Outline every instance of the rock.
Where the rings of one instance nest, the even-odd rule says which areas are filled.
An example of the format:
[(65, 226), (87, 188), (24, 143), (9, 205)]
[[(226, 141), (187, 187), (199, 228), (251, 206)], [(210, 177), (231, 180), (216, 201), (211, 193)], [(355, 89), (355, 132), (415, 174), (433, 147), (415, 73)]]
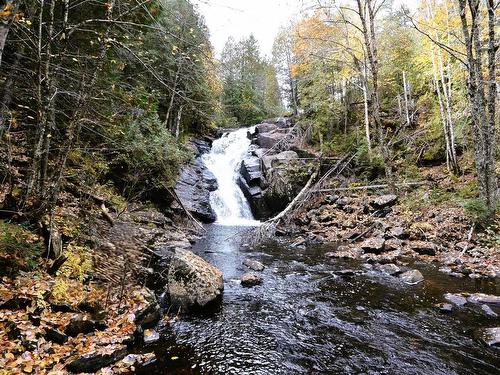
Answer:
[[(210, 192), (217, 188), (215, 177), (207, 169), (205, 165), (199, 157), (182, 169), (176, 184), (174, 190), (180, 200), (184, 206), (193, 216), (206, 223), (210, 223), (216, 221), (216, 216), (210, 204)], [(180, 209), (174, 202), (173, 207)]]
[(334, 204), (340, 197), (337, 195), (326, 195), (324, 198), (323, 202), (326, 204)]
[(292, 126), (292, 121), (290, 118), (282, 117), (281, 117), (276, 119), (275, 118), (274, 123), (280, 128), (287, 128)]
[(117, 347), (113, 347), (107, 348), (102, 352), (96, 351), (88, 353), (76, 359), (71, 362), (66, 366), (68, 370), (74, 373), (93, 373), (97, 372), (100, 368), (106, 367), (122, 359), (127, 355), (127, 350), (125, 346), (119, 346)]
[(208, 263), (200, 257), (189, 251), (176, 249), (170, 263), (167, 283), (170, 302), (174, 305), (187, 309), (198, 307), (203, 307), (220, 298), (224, 287), (223, 280), (223, 276), (220, 270)]
[(103, 307), (98, 301), (94, 301), (84, 300), (79, 303), (77, 307), (81, 311), (89, 313), (93, 318), (94, 319), (103, 319), (106, 315), (106, 313)]
[(48, 340), (61, 345), (65, 343), (68, 339), (68, 336), (65, 334), (56, 329), (55, 329), (48, 327), (46, 328), (45, 329), (45, 338)]
[(484, 304), (491, 305), (500, 306), (500, 296), (490, 295), (485, 294), (481, 293), (475, 293), (467, 297), (467, 301), (470, 303), (477, 304)]
[(379, 265), (377, 268), (379, 271), (389, 275), (395, 275), (401, 272), (400, 268), (396, 265), (392, 263), (387, 264)]
[(436, 251), (437, 247), (436, 245), (430, 242), (422, 241), (412, 241), (410, 244), (410, 248), (414, 251), (421, 255), (429, 255), (433, 256), (436, 255)]
[(399, 275), (400, 280), (406, 283), (411, 284), (416, 284), (423, 281), (425, 279), (424, 278), (420, 271), (416, 270), (409, 270)]
[(273, 132), (271, 133), (258, 133), (257, 136), (257, 144), (259, 147), (266, 148), (273, 148), (277, 143), (283, 139), (285, 135), (281, 133)]
[(152, 301), (143, 309), (135, 313), (134, 323), (144, 329), (154, 327), (162, 317), (160, 305), (156, 301)]
[(244, 260), (243, 264), (250, 269), (256, 271), (263, 271), (265, 267), (261, 262), (255, 260), (247, 259), (245, 260)]
[(244, 287), (251, 287), (262, 284), (262, 280), (259, 276), (254, 273), (245, 273), (241, 278), (241, 285)]
[(143, 338), (144, 344), (148, 345), (151, 344), (152, 344), (160, 340), (160, 334), (155, 330), (151, 329), (147, 329), (144, 331)]
[(65, 313), (70, 312), (76, 312), (76, 311), (70, 304), (66, 303), (52, 302), (50, 305), (52, 311), (55, 312), (61, 312)]
[(482, 339), (485, 344), (489, 346), (500, 347), (500, 327), (497, 327), (493, 328), (488, 328), (482, 331)]
[(460, 294), (452, 293), (446, 293), (444, 296), (445, 299), (449, 302), (455, 305), (459, 306), (463, 306), (467, 303), (467, 299)]
[(344, 246), (339, 246), (339, 248), (334, 252), (328, 252), (324, 255), (331, 258), (352, 259), (357, 259), (363, 254), (363, 250), (360, 248), (348, 248)]
[(391, 194), (387, 194), (389, 195), (384, 195), (377, 198), (372, 201), (371, 204), (375, 209), (381, 209), (392, 206), (393, 205), (397, 203), (398, 199), (397, 195)]
[(399, 227), (399, 226), (397, 227), (392, 227), (389, 231), (389, 235), (398, 239), (404, 239), (408, 236), (403, 227)]
[(296, 159), (299, 157), (297, 153), (293, 151), (284, 151), (280, 153), (273, 155), (267, 155), (262, 158), (262, 162), (264, 167), (264, 170), (267, 171), (278, 165), (288, 163), (292, 160)]
[(306, 243), (306, 239), (301, 236), (300, 236), (295, 239), (295, 241), (289, 246), (297, 248), (301, 247), (305, 247)]
[(403, 242), (399, 239), (395, 238), (391, 238), (385, 241), (385, 250), (390, 251), (400, 250), (402, 248), (403, 244)]
[(361, 248), (367, 253), (374, 253), (378, 254), (384, 251), (385, 241), (383, 238), (379, 237), (373, 237), (366, 240), (361, 244)]
[(498, 317), (498, 314), (493, 311), (488, 305), (484, 304), (480, 306), (482, 310), (486, 316), (494, 318)]
[(448, 303), (442, 303), (438, 305), (441, 313), (451, 313), (453, 309), (453, 305)]
[(96, 322), (88, 319), (85, 316), (79, 315), (71, 319), (65, 329), (65, 334), (75, 337), (79, 334), (87, 334), (92, 332), (96, 330)]
[(348, 278), (350, 278), (357, 275), (362, 273), (362, 272), (358, 270), (349, 269), (346, 269), (342, 270), (334, 271), (335, 274), (341, 277)]
[(267, 133), (271, 132), (277, 129), (279, 127), (275, 124), (269, 123), (263, 123), (256, 125), (256, 130), (258, 134)]
[(4, 301), (0, 301), (0, 309), (15, 310), (20, 309), (24, 309), (28, 306), (31, 305), (31, 300), (25, 297), (15, 296), (16, 297), (8, 298)]
[(261, 181), (264, 179), (261, 167), (261, 162), (259, 158), (255, 157), (251, 157), (245, 159), (241, 162), (240, 173), (245, 180), (249, 186), (256, 185), (260, 185)]

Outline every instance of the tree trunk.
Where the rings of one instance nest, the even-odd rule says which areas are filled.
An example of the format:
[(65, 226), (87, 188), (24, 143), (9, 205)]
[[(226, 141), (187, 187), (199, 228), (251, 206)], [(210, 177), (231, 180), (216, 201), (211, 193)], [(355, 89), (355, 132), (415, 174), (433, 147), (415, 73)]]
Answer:
[[(480, 31), (480, 0), (458, 0), (462, 30), (467, 56), (468, 82), (467, 86), (473, 130), (476, 168), (481, 197), (491, 217), (496, 210), (498, 189), (498, 185), (495, 170), (495, 129), (494, 124), (496, 105), (496, 101), (492, 100), (492, 89), (494, 81), (489, 83), (488, 103), (486, 103), (482, 62), (482, 47)], [(495, 52), (495, 14), (492, 0), (488, 0), (488, 75), (494, 74), (496, 69)], [(470, 26), (467, 12), (467, 5), (470, 13)]]
[(19, 4), (19, 0), (7, 0), (3, 6), (1, 10), (3, 14), (0, 18), (0, 64), (1, 66), (3, 52), (8, 34), (12, 23), (17, 12)]

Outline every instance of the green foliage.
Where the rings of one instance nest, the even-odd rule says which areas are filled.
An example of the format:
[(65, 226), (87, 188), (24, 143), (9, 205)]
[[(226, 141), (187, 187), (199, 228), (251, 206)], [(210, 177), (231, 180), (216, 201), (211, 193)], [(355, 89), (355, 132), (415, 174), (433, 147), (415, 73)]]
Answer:
[(154, 192), (160, 191), (173, 185), (177, 176), (179, 166), (189, 161), (191, 157), (190, 153), (179, 143), (163, 125), (156, 114), (152, 113), (145, 114), (129, 120), (123, 124), (119, 132), (114, 134), (115, 141), (123, 147), (114, 159), (110, 168), (110, 175), (127, 197), (140, 196), (147, 198), (151, 198)]
[(65, 250), (64, 255), (68, 258), (58, 272), (56, 276), (61, 276), (66, 278), (75, 279), (82, 281), (87, 277), (92, 270), (93, 266), (90, 250), (88, 248), (76, 245), (74, 242), (70, 242)]
[(226, 43), (221, 58), (221, 73), (223, 85), (222, 92), (222, 104), (224, 116), (229, 120), (221, 121), (221, 125), (234, 125), (234, 118), (239, 125), (250, 125), (258, 123), (266, 118), (278, 116), (282, 111), (282, 107), (275, 67), (263, 59), (260, 55), (258, 43), (252, 34), (251, 36), (236, 43), (231, 37)]
[(31, 271), (37, 268), (39, 258), (42, 253), (42, 244), (37, 237), (33, 235), (30, 231), (22, 226), (13, 224), (0, 220), (0, 275), (12, 275), (20, 271)]

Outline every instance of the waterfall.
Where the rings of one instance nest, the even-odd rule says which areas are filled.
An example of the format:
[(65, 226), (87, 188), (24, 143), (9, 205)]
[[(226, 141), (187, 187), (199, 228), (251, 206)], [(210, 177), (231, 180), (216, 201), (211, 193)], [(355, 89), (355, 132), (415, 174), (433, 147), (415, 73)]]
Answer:
[(218, 184), (218, 189), (210, 194), (210, 200), (211, 205), (217, 216), (217, 223), (224, 225), (257, 225), (258, 222), (254, 220), (249, 204), (243, 193), (237, 183), (241, 161), (249, 154), (248, 149), (250, 145), (250, 141), (247, 137), (247, 132), (254, 130), (251, 128), (244, 128), (224, 134), (221, 138), (214, 141), (210, 153), (203, 155), (203, 161), (209, 171), (213, 173), (217, 180)]

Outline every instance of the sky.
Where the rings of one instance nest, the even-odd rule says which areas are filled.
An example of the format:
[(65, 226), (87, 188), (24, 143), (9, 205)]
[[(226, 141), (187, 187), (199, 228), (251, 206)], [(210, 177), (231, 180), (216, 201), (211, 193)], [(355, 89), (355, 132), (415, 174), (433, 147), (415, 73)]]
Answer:
[[(204, 16), (211, 35), (211, 39), (217, 55), (219, 55), (228, 37), (232, 36), (237, 40), (252, 34), (256, 37), (259, 42), (263, 54), (270, 56), (274, 39), (281, 27), (289, 24), (291, 20), (299, 18), (307, 9), (312, 0), (192, 0), (197, 4), (202, 15)], [(395, 0), (396, 5), (404, 3), (414, 8), (419, 0)]]

